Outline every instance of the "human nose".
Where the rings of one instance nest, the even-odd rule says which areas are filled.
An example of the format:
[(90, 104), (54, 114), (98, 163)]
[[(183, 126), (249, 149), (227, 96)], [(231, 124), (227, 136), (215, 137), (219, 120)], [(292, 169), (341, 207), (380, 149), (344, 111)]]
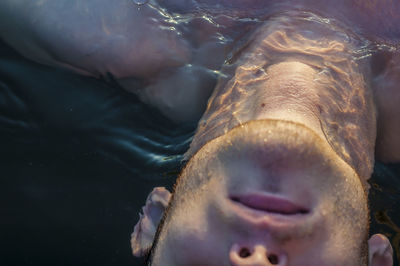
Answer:
[(275, 254), (268, 251), (266, 247), (262, 245), (248, 246), (241, 246), (235, 243), (231, 248), (229, 256), (231, 265), (236, 266), (263, 266), (276, 265), (283, 266), (287, 265), (286, 260), (286, 256), (282, 255)]

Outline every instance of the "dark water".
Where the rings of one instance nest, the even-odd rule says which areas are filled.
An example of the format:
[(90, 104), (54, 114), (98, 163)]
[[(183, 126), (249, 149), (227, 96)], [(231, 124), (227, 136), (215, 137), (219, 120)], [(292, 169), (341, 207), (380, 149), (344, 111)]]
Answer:
[[(1, 44), (0, 49), (0, 253), (0, 265), (140, 265), (140, 260), (134, 259), (130, 250), (130, 234), (138, 217), (138, 213), (149, 191), (155, 186), (172, 186), (180, 167), (179, 163), (183, 153), (188, 147), (196, 125), (192, 124), (174, 124), (152, 109), (139, 102), (135, 96), (125, 92), (117, 86), (111, 76), (100, 80), (78, 76), (66, 71), (39, 65), (21, 58), (5, 45)], [(396, 250), (397, 262), (399, 258), (400, 228), (400, 165), (385, 165), (377, 162), (371, 183), (373, 187), (370, 194), (371, 208), (371, 231), (387, 234)]]
[(22, 59), (2, 44), (0, 64), (0, 217), (0, 265), (136, 265), (140, 263), (132, 257), (130, 249), (130, 234), (137, 219), (139, 211), (148, 194), (154, 186), (172, 186), (179, 168), (179, 163), (183, 153), (187, 148), (196, 124), (175, 125), (163, 117), (156, 111), (139, 102), (135, 96), (125, 92), (113, 83), (112, 78), (102, 81), (78, 76), (65, 71), (38, 65)]

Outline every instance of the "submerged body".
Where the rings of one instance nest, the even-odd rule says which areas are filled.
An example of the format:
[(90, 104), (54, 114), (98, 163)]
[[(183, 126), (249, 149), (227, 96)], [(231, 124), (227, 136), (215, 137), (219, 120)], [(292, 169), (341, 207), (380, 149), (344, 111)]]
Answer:
[[(254, 0), (250, 1), (168, 1), (150, 2), (141, 6), (130, 0), (116, 1), (83, 1), (79, 0), (67, 1), (60, 0), (54, 1), (7, 1), (0, 3), (0, 37), (22, 54), (36, 61), (46, 64), (64, 66), (83, 74), (106, 77), (110, 74), (117, 79), (124, 88), (138, 94), (142, 100), (157, 107), (170, 118), (177, 121), (198, 119), (204, 110), (206, 102), (215, 84), (218, 71), (234, 47), (240, 47), (253, 29), (267, 21), (269, 16), (288, 10), (301, 10), (315, 12), (324, 17), (340, 21), (355, 33), (374, 43), (396, 47), (400, 39), (400, 4), (395, 1), (334, 1), (296, 0), (275, 2)], [(396, 75), (385, 68), (392, 59), (398, 61), (390, 52), (384, 51), (384, 59), (375, 61), (380, 66), (374, 66), (382, 76), (388, 71), (383, 79), (387, 85)], [(379, 99), (378, 103), (390, 101), (380, 94), (398, 95), (397, 90), (391, 85), (382, 90), (380, 81), (375, 90)], [(384, 110), (385, 117), (389, 111)]]
[(250, 33), (268, 21), (271, 16), (292, 10), (315, 12), (328, 20), (339, 20), (345, 31), (350, 31), (365, 40), (365, 46), (358, 49), (367, 49), (365, 64), (370, 64), (372, 71), (365, 76), (374, 92), (379, 115), (378, 126), (377, 153), (383, 161), (391, 162), (400, 160), (400, 142), (395, 139), (400, 133), (400, 125), (395, 118), (400, 112), (399, 102), (400, 92), (397, 83), (399, 72), (398, 65), (400, 58), (397, 48), (400, 40), (400, 3), (395, 1), (334, 1), (296, 0), (275, 2), (254, 0), (250, 1), (170, 1), (149, 2), (140, 6), (129, 0), (113, 1), (83, 1), (79, 0), (67, 1), (60, 0), (54, 1), (10, 1), (6, 0), (0, 3), (0, 37), (23, 55), (38, 62), (50, 65), (67, 67), (81, 74), (102, 77), (113, 76), (123, 88), (135, 93), (145, 102), (157, 107), (164, 114), (172, 120), (179, 121), (197, 120), (205, 110), (206, 103), (220, 75), (219, 71), (224, 62), (252, 38)]

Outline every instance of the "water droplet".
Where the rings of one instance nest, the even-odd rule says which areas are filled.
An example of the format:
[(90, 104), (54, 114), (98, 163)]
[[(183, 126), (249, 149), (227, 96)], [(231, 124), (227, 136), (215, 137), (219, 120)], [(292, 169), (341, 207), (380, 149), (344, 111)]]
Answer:
[(149, 1), (147, 0), (133, 0), (134, 3), (138, 5), (143, 5), (147, 3)]

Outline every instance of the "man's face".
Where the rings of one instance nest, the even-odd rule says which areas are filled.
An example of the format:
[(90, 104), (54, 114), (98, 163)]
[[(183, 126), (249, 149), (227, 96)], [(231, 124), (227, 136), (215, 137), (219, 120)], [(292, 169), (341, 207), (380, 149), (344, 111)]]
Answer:
[(366, 239), (368, 228), (368, 218), (367, 199), (360, 181), (355, 172), (336, 155), (327, 143), (318, 137), (306, 127), (288, 122), (268, 121), (253, 121), (234, 129), (223, 136), (208, 143), (191, 160), (183, 172), (176, 188), (172, 203), (155, 250), (154, 261), (155, 265), (289, 265), (361, 265), (361, 245)]

